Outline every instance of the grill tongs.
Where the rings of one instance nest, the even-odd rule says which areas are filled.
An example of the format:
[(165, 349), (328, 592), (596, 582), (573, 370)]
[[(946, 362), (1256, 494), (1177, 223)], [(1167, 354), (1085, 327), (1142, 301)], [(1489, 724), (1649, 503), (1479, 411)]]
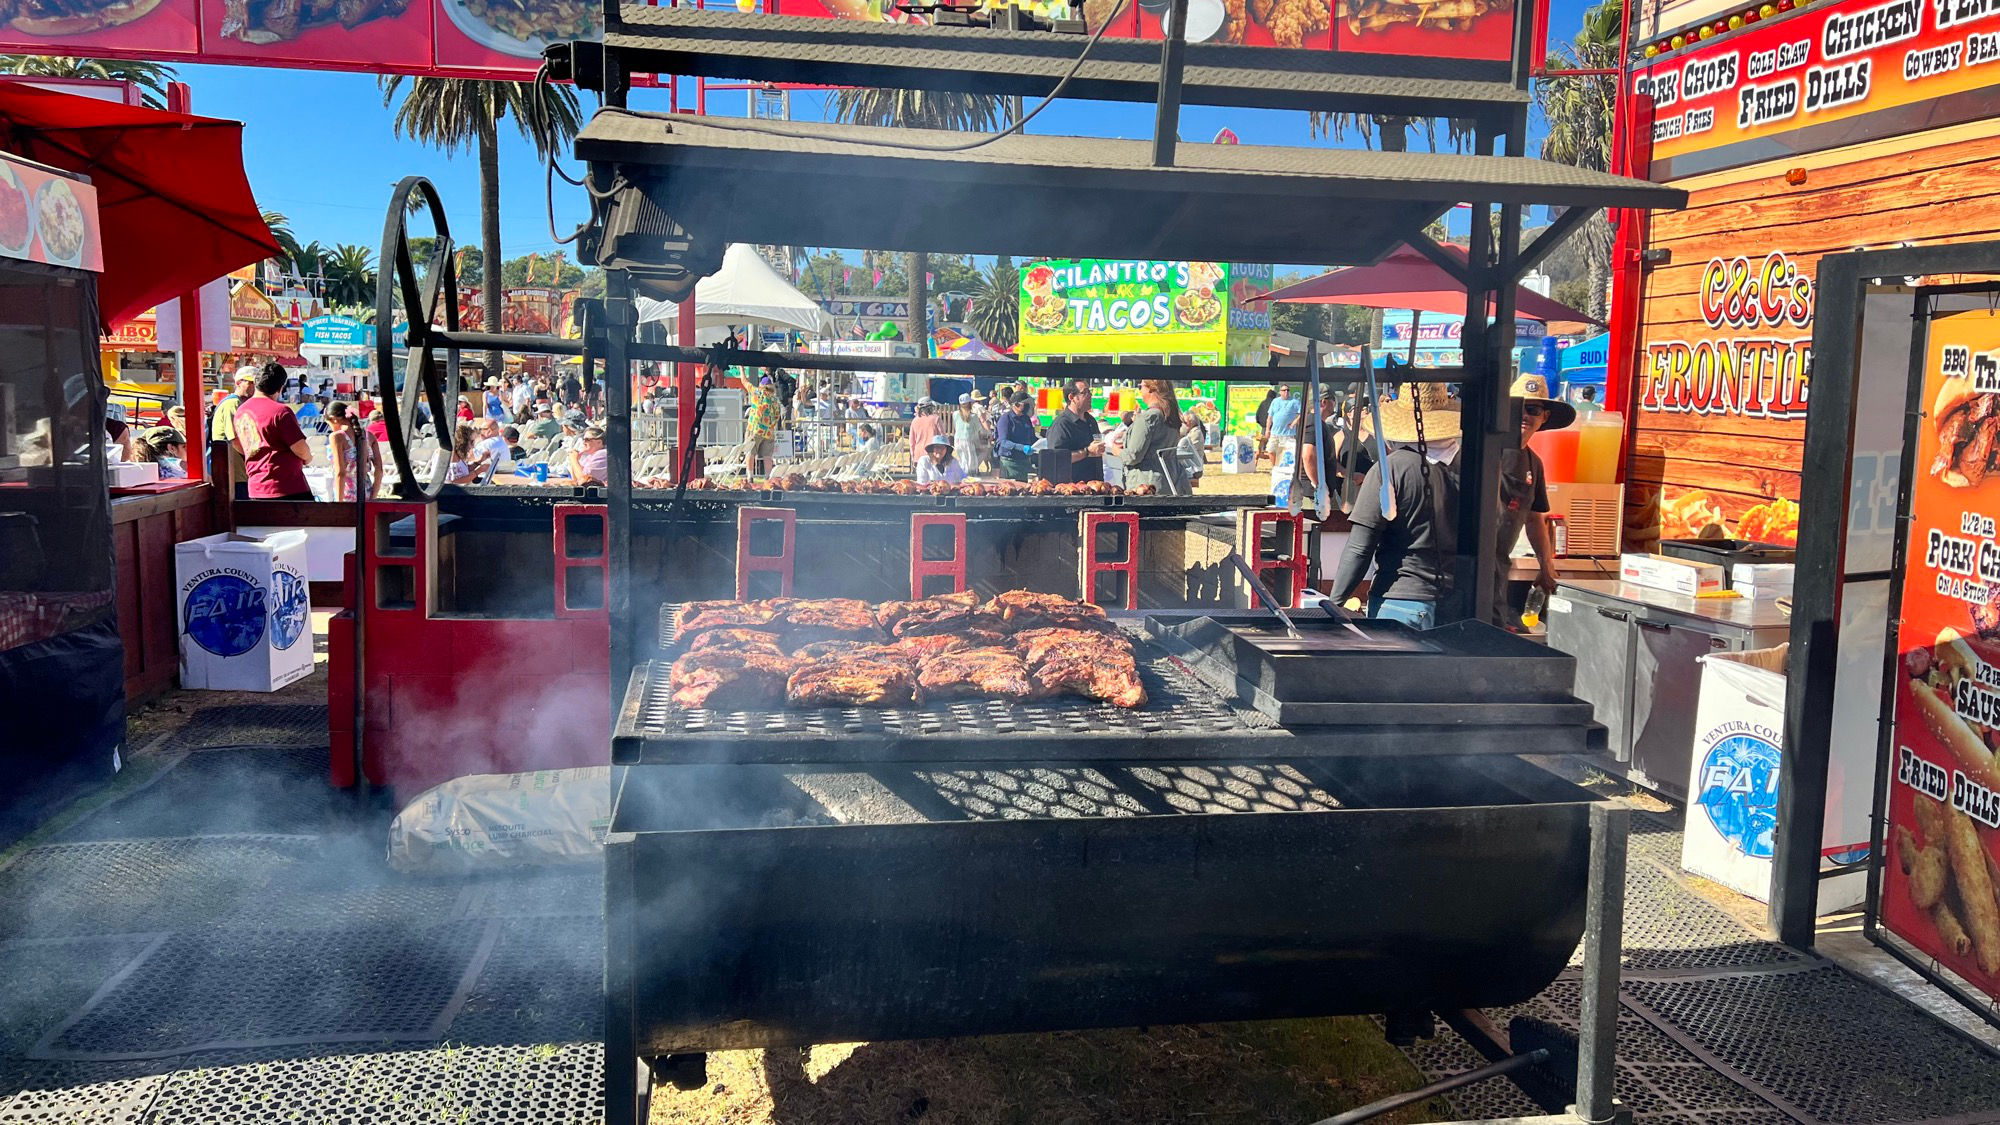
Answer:
[[(1284, 627), (1288, 636), (1293, 639), (1303, 640), (1303, 635), (1288, 612), (1278, 604), (1275, 598), (1254, 572), (1239, 552), (1232, 550), (1229, 555), (1230, 560), (1266, 608), (1272, 611)], [(1320, 603), (1323, 610), (1357, 638), (1364, 642), (1369, 642), (1369, 637), (1356, 626), (1347, 610), (1337, 605), (1329, 598)]]

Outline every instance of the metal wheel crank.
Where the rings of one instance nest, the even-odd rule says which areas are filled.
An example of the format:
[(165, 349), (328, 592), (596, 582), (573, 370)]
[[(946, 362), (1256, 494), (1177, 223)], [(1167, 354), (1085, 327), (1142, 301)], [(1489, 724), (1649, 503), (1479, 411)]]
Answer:
[[(407, 499), (434, 499), (443, 487), (450, 458), (450, 409), (460, 395), (459, 349), (436, 342), (432, 330), (440, 325), (450, 333), (458, 330), (458, 290), (452, 242), (437, 189), (424, 177), (407, 176), (397, 184), (386, 216), (379, 264), (376, 307), (378, 388), (392, 456), (401, 479), (397, 492)], [(436, 235), (421, 274), (412, 255), (408, 223), (413, 195), (428, 209)], [(412, 450), (420, 427), (419, 401), (427, 403), (439, 448), (431, 456), (429, 483), (421, 482)], [(398, 385), (393, 330), (398, 314), (407, 325), (405, 365)]]

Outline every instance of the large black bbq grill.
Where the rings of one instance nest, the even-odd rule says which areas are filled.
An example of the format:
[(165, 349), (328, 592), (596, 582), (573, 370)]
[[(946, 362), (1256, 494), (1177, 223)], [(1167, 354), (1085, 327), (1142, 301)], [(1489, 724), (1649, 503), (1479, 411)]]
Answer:
[[(1584, 932), (1593, 796), (1514, 756), (1586, 748), (1590, 715), (1568, 695), (1569, 658), (1478, 624), (1416, 634), (1394, 625), (1310, 621), (1294, 640), (1267, 614), (1128, 618), (1149, 703), (1129, 711), (1081, 700), (935, 702), (916, 707), (746, 711), (678, 710), (667, 700), (665, 660), (638, 667), (613, 742), (621, 772), (607, 852), (610, 1041), (686, 1080), (708, 1050), (1252, 1018), (1453, 1010), (1515, 1003), (1538, 993), (1561, 971)], [(1489, 689), (1477, 707), (1439, 684)]]

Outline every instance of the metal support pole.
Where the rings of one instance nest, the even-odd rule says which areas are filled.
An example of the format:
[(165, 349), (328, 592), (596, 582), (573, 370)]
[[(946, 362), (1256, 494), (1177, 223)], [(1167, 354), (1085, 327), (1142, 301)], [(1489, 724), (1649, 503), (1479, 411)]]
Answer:
[[(697, 366), (684, 362), (675, 365), (677, 416), (677, 441), (673, 472), (678, 475), (688, 449), (693, 447), (698, 436), (695, 431)], [(691, 294), (677, 305), (677, 343), (685, 349), (696, 345), (696, 311), (694, 298)], [(691, 475), (700, 477), (699, 460), (692, 463)]]
[(1576, 1103), (1572, 1113), (1588, 1125), (1604, 1125), (1615, 1120), (1618, 1113), (1613, 1096), (1622, 945), (1622, 931), (1630, 809), (1604, 801), (1590, 808), (1589, 880), (1586, 906)]
[(632, 667), (631, 564), (631, 503), (633, 490), (631, 444), (632, 385), (630, 350), (634, 329), (633, 307), (627, 274), (617, 269), (607, 271), (607, 294), (603, 303), (605, 330), (606, 432), (609, 502), (606, 546), (609, 575), (609, 617), (611, 622), (610, 681), (612, 715), (618, 714)]
[(1154, 166), (1167, 167), (1174, 165), (1178, 136), (1185, 49), (1185, 30), (1189, 0), (1173, 0), (1166, 16), (1171, 23), (1166, 29), (1162, 51), (1161, 71), (1156, 113), (1154, 145)]

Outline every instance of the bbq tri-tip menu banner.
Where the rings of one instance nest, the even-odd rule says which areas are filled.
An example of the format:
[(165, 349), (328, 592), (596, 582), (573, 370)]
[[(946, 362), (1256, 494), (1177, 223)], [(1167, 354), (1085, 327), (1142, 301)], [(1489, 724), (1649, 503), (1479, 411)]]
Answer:
[(1652, 94), (1655, 107), (1653, 173), (1656, 179), (1672, 179), (1779, 156), (1814, 151), (1992, 114), (1991, 89), (2000, 78), (2000, 0), (1837, 0), (1784, 6), (1790, 10), (1704, 40), (1686, 32), (1687, 46), (1655, 55), (1633, 69), (1634, 91)]
[(1989, 996), (2000, 997), (2000, 770), (1993, 747), (2000, 742), (2000, 313), (1981, 309), (1935, 316), (1929, 321), (1902, 581), (1886, 833), (1880, 916), (1883, 925)]

